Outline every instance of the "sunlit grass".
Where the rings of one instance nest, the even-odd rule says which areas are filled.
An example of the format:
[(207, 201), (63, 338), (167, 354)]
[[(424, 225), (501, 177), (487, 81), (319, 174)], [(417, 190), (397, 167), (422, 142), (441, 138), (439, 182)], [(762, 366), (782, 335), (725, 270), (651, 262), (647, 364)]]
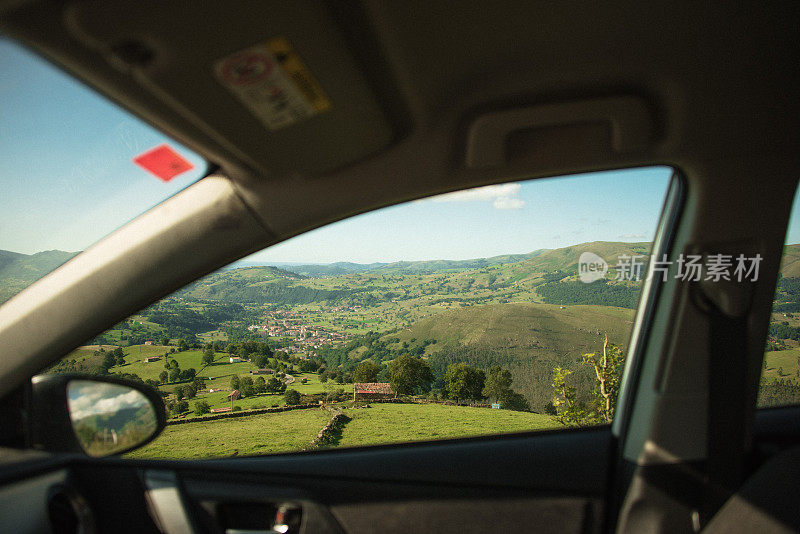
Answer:
[(221, 457), (267, 454), (300, 450), (309, 444), (330, 419), (331, 415), (326, 409), (306, 409), (285, 412), (229, 418), (167, 426), (163, 433), (151, 443), (139, 450), (134, 451), (125, 456), (133, 458), (172, 458), (179, 459)]

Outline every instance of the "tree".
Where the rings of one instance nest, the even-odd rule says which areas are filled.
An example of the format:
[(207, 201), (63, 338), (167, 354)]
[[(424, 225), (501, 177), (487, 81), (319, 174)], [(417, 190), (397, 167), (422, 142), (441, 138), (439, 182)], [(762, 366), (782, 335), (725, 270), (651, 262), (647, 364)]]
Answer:
[(178, 341), (178, 350), (179, 352), (188, 350), (189, 347), (187, 342), (184, 338), (180, 338)]
[(202, 363), (205, 365), (209, 365), (213, 364), (214, 360), (214, 353), (213, 349), (209, 347), (204, 350), (202, 357)]
[(160, 342), (162, 346), (169, 346), (170, 341), (168, 337), (163, 337)]
[(206, 387), (205, 383), (205, 379), (202, 377), (195, 376), (193, 380), (193, 384), (198, 391), (205, 388)]
[(370, 360), (364, 360), (356, 367), (353, 373), (353, 381), (359, 383), (366, 383), (375, 382), (378, 375), (382, 369), (382, 367)]
[(458, 400), (469, 399), (481, 399), (482, 393), (486, 377), (485, 373), (481, 370), (470, 366), (465, 363), (456, 363), (448, 366), (444, 379), (445, 385), (445, 390), (449, 398)]
[(425, 361), (405, 353), (391, 361), (388, 368), (388, 379), (394, 391), (398, 394), (412, 394), (419, 390), (427, 388), (434, 379), (434, 374), (429, 364)]
[(195, 405), (195, 412), (197, 415), (201, 415), (205, 414), (210, 413), (210, 408), (209, 404), (205, 401), (198, 401)]
[(316, 372), (320, 366), (320, 362), (315, 360), (305, 360), (300, 362), (299, 367), (301, 372)]
[(189, 407), (188, 402), (184, 401), (179, 401), (173, 405), (173, 413), (177, 415), (188, 411)]
[(250, 396), (254, 395), (254, 385), (253, 380), (250, 376), (241, 377), (239, 381), (240, 385), (239, 389), (243, 396)]
[(504, 409), (519, 411), (530, 411), (530, 405), (525, 396), (510, 389), (507, 389), (499, 399), (502, 407)]
[(196, 370), (193, 368), (189, 368), (182, 371), (181, 372), (180, 376), (182, 380), (186, 380), (189, 381), (193, 380), (196, 375)]
[(169, 373), (169, 377), (171, 382), (176, 382), (180, 379), (181, 371), (178, 367), (175, 367), (170, 369)]
[(159, 382), (163, 384), (168, 382), (169, 378), (169, 373), (166, 369), (159, 374)]
[(286, 390), (286, 384), (275, 376), (269, 378), (269, 379), (266, 383), (266, 390), (269, 392), (280, 393)]
[(189, 399), (196, 397), (197, 391), (197, 389), (193, 383), (189, 383), (191, 384), (186, 384), (183, 388), (185, 397)]
[(230, 382), (230, 386), (232, 390), (238, 390), (240, 387), (240, 380), (238, 375), (234, 375), (231, 379)]
[(266, 392), (266, 382), (263, 376), (258, 376), (254, 381), (254, 390), (256, 394), (260, 394)]
[(300, 396), (299, 392), (293, 389), (287, 389), (284, 395), (284, 398), (287, 405), (294, 405), (299, 404), (300, 400)]
[(623, 359), (622, 349), (613, 344), (609, 343), (607, 336), (604, 340), (602, 355), (591, 353), (582, 355), (582, 363), (591, 366), (595, 375), (595, 386), (592, 393), (591, 400), (588, 404), (578, 400), (577, 388), (568, 383), (568, 377), (573, 372), (559, 367), (554, 369), (554, 392), (553, 405), (557, 413), (556, 417), (563, 425), (579, 425), (597, 423), (607, 423), (613, 420), (621, 379)]
[(510, 371), (496, 366), (489, 369), (482, 393), (483, 396), (490, 399), (499, 401), (510, 389), (513, 380)]
[(110, 353), (105, 353), (104, 360), (102, 364), (101, 365), (106, 371), (112, 367), (116, 364), (116, 359), (113, 354), (109, 352)]
[(125, 364), (125, 355), (122, 348), (118, 347), (109, 353), (115, 358), (115, 363), (120, 366)]
[(175, 388), (175, 390), (176, 400), (180, 401), (183, 400), (184, 396), (184, 390), (183, 386)]
[(586, 354), (582, 356), (584, 362), (590, 364), (594, 369), (597, 382), (594, 393), (595, 397), (595, 407), (598, 418), (603, 422), (612, 422), (620, 387), (622, 371), (623, 357), (621, 349), (615, 345), (609, 343), (606, 335), (604, 340), (602, 357), (594, 353)]
[(254, 357), (254, 362), (258, 368), (266, 368), (269, 364), (270, 356), (268, 355), (263, 354), (259, 354)]
[(556, 419), (565, 426), (579, 425), (584, 424), (588, 414), (586, 412), (585, 407), (577, 398), (577, 389), (573, 386), (569, 385), (567, 381), (568, 377), (572, 374), (572, 371), (556, 367), (553, 372), (554, 374), (553, 384), (554, 392), (552, 403), (556, 411)]

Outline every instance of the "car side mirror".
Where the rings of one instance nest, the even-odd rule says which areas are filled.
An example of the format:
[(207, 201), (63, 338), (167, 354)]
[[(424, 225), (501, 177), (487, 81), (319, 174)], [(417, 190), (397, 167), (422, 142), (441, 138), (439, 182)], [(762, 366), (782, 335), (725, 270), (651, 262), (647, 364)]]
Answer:
[(166, 414), (163, 400), (155, 390), (146, 384), (105, 376), (92, 376), (69, 374), (36, 375), (32, 380), (28, 414), (29, 439), (33, 448), (54, 452), (82, 452), (95, 457), (124, 453), (148, 443), (162, 431), (166, 424)]

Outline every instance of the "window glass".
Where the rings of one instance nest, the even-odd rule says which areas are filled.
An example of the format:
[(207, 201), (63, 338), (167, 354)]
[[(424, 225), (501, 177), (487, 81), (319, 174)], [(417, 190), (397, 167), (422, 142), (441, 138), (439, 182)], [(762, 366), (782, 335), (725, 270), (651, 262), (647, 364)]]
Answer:
[(647, 261), (672, 169), (657, 167), (494, 185), (411, 202), (358, 216), (308, 233), (241, 260), (186, 287), (108, 330), (58, 362), (49, 372), (108, 373), (144, 381), (161, 391), (169, 408), (169, 425), (159, 438), (130, 456), (188, 458), (230, 456), (452, 438), (608, 423), (613, 417), (622, 366), (633, 322)]
[(133, 116), (121, 110), (37, 56), (11, 41), (0, 38), (0, 158), (3, 164), (0, 174), (0, 283), (0, 303), (4, 302), (23, 288), (54, 269), (102, 237), (206, 174), (208, 166), (204, 160)]
[(800, 404), (800, 189), (794, 199), (771, 316), (761, 375), (758, 399), (758, 407), (768, 407)]

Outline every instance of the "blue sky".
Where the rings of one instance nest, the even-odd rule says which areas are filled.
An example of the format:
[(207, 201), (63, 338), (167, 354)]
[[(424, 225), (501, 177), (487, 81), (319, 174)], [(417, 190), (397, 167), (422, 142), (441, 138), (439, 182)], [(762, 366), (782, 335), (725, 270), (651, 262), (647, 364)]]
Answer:
[(321, 262), (346, 261), (359, 262), (438, 259), (465, 259), (513, 253), (525, 253), (542, 248), (557, 248), (590, 241), (647, 241), (653, 238), (671, 171), (664, 167), (596, 173), (491, 186), (404, 204), (355, 217), (308, 233), (251, 256), (246, 260), (270, 262)]
[[(0, 38), (0, 158), (4, 163), (0, 178), (3, 193), (0, 199), (0, 249), (26, 253), (55, 249), (74, 251), (83, 249), (131, 219), (202, 177), (207, 166), (203, 159), (107, 101), (17, 45)], [(362, 262), (437, 259), (464, 259), (553, 248), (591, 241), (651, 241), (664, 198), (670, 172), (669, 168), (657, 167), (506, 184), (404, 204), (357, 217), (303, 235), (249, 257), (250, 261), (312, 263), (343, 261)], [(166, 142), (196, 167), (165, 184), (131, 162), (135, 155)], [(800, 242), (800, 215), (795, 209), (788, 242)]]
[[(71, 251), (81, 250), (116, 228), (203, 176), (207, 166), (204, 160), (79, 84), (63, 73), (11, 42), (0, 38), (0, 159), (3, 163), (0, 179), (3, 193), (0, 203), (0, 249), (26, 253), (55, 249)], [(131, 159), (165, 141), (193, 164), (194, 168), (168, 182), (163, 182), (134, 164)]]

